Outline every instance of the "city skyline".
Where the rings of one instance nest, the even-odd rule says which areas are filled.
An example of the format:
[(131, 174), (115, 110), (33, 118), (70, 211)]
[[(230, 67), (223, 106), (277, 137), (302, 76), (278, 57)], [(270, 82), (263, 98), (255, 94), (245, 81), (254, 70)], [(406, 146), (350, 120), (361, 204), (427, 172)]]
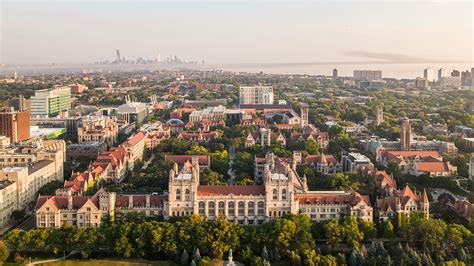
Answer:
[[(396, 63), (427, 63), (472, 62), (472, 3), (468, 1), (462, 2), (436, 1), (408, 2), (397, 3), (391, 2), (304, 2), (294, 3), (278, 2), (268, 6), (263, 2), (227, 2), (223, 3), (203, 2), (142, 2), (131, 4), (126, 1), (113, 2), (79, 3), (74, 1), (28, 2), (3, 1), (1, 6), (2, 16), (2, 34), (0, 63), (11, 64), (89, 63), (114, 59), (114, 53), (117, 48), (129, 59), (163, 57), (176, 53), (186, 59), (214, 63), (285, 64), (293, 63), (310, 64), (365, 62)], [(406, 16), (407, 12), (417, 16)]]

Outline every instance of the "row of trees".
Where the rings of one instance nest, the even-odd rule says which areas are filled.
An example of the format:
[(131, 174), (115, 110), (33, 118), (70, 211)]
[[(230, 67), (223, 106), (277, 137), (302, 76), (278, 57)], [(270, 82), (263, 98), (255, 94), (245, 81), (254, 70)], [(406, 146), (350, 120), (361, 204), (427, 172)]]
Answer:
[[(132, 219), (130, 215), (126, 215), (128, 222), (90, 229), (76, 228), (46, 229), (34, 229), (26, 232), (19, 229), (11, 230), (6, 237), (6, 241), (12, 253), (24, 254), (39, 253), (55, 255), (79, 250), (84, 258), (100, 254), (155, 259), (173, 259), (187, 265), (191, 262), (191, 258), (201, 257), (216, 258), (223, 258), (230, 249), (234, 250), (235, 258), (247, 264), (261, 265), (265, 261), (286, 261), (298, 265), (314, 265), (326, 262), (333, 265), (338, 262), (353, 265), (365, 265), (358, 262), (374, 259), (392, 265), (398, 265), (402, 260), (413, 259), (431, 262), (426, 265), (432, 265), (455, 259), (469, 261), (473, 251), (474, 237), (473, 233), (461, 225), (447, 224), (440, 220), (413, 219), (395, 233), (389, 223), (377, 229), (372, 222), (358, 222), (355, 218), (347, 217), (341, 221), (331, 220), (321, 223), (312, 222), (307, 215), (290, 215), (280, 219), (272, 220), (256, 226), (244, 226), (228, 222), (224, 220), (206, 221), (201, 217), (195, 215), (172, 221), (144, 221), (140, 219)], [(401, 241), (405, 243), (404, 252), (399, 251)], [(383, 235), (385, 244), (375, 238)], [(391, 262), (386, 262), (389, 255)]]

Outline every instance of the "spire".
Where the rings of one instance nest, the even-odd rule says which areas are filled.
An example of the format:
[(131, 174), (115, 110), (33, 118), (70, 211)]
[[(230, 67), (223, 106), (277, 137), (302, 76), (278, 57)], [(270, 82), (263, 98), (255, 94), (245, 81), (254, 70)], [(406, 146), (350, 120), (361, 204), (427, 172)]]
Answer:
[(429, 203), (428, 195), (427, 194), (426, 189), (423, 189), (423, 196), (422, 200), (425, 204), (428, 203)]
[(327, 161), (325, 157), (324, 152), (322, 152), (321, 155), (321, 164), (327, 164)]

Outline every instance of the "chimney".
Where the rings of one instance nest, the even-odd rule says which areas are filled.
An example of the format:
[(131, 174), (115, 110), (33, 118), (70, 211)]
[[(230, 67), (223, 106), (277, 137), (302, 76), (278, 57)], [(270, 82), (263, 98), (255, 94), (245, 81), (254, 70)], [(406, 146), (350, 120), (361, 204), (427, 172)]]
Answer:
[(71, 191), (70, 188), (67, 192), (68, 202), (68, 209), (71, 210), (73, 209), (73, 200)]
[(129, 195), (129, 206), (127, 207), (132, 208), (133, 206), (133, 195)]

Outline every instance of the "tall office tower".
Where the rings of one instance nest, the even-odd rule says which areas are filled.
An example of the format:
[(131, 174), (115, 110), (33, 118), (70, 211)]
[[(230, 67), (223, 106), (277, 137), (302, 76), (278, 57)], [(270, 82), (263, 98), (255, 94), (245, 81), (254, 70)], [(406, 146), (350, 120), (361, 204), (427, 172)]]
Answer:
[(18, 77), (17, 72), (15, 69), (13, 78), (14, 78), (16, 81)]
[(31, 106), (31, 116), (47, 116), (51, 117), (56, 116), (63, 111), (68, 111), (71, 107), (71, 91), (70, 87), (54, 87), (56, 88), (39, 90), (35, 91), (35, 95), (30, 98)]
[(412, 138), (411, 130), (411, 126), (410, 121), (408, 117), (405, 117), (401, 119), (400, 133), (400, 146), (401, 150), (410, 150)]
[(116, 63), (119, 64), (121, 63), (121, 58), (119, 49), (116, 49)]
[(300, 108), (300, 126), (303, 127), (307, 126), (309, 123), (309, 105), (306, 103), (301, 103)]
[(460, 71), (456, 70), (454, 70), (451, 72), (451, 76), (454, 77), (460, 77), (461, 76)]
[(442, 78), (448, 76), (448, 71), (445, 69), (442, 68), (438, 70), (438, 81), (441, 81)]
[(273, 104), (274, 102), (274, 98), (273, 87), (271, 86), (241, 86), (239, 90), (239, 104)]
[(434, 70), (430, 68), (426, 68), (425, 70), (424, 68), (424, 78), (430, 82), (433, 82), (434, 80)]
[(333, 79), (336, 79), (338, 76), (338, 71), (335, 67), (333, 70), (333, 77), (332, 75)]
[(380, 105), (378, 108), (377, 106), (376, 115), (376, 125), (380, 125), (383, 121), (384, 123), (384, 114), (383, 109)]
[(9, 137), (11, 143), (15, 143), (30, 138), (30, 110), (22, 111), (17, 111), (12, 107), (7, 107), (0, 110), (0, 134)]
[(380, 70), (354, 70), (353, 72), (353, 76), (355, 80), (369, 81), (376, 80), (381, 80), (382, 78), (382, 71)]

